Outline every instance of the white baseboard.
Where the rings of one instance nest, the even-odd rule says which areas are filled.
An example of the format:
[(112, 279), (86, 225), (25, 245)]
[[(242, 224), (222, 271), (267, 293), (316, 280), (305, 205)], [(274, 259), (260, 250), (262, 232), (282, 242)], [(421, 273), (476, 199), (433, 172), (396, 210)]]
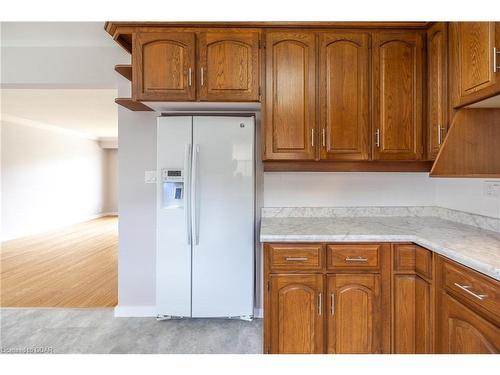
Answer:
[(263, 318), (263, 309), (261, 308), (254, 308), (254, 318)]
[(114, 316), (117, 317), (156, 317), (156, 306), (130, 306), (119, 305), (114, 308)]

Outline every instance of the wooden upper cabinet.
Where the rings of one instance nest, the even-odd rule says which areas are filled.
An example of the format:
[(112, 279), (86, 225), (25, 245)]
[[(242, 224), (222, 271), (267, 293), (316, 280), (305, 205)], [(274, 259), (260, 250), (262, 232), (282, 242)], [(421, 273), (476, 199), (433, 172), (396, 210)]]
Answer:
[[(453, 103), (455, 107), (470, 103), (494, 94), (500, 92), (500, 73), (495, 71), (493, 64), (494, 60), (493, 51), (495, 47), (500, 49), (500, 24), (493, 22), (456, 22), (451, 24), (451, 28), (453, 36), (451, 45), (452, 51), (452, 62), (454, 74), (455, 87), (454, 90)], [(499, 65), (499, 56), (497, 55), (497, 65)]]
[(328, 276), (328, 313), (328, 353), (347, 354), (358, 354), (381, 353), (381, 296), (380, 275), (372, 274), (337, 274)]
[(207, 101), (259, 101), (259, 32), (222, 31), (220, 32), (204, 32), (200, 34), (200, 63), (198, 75), (199, 99)]
[(367, 160), (369, 156), (369, 75), (369, 34), (333, 32), (319, 34), (319, 79), (320, 89), (319, 93), (320, 107), (321, 149), (321, 159), (336, 160)]
[(500, 328), (488, 322), (479, 315), (447, 294), (443, 296), (443, 310), (441, 324), (440, 341), (440, 353), (459, 354), (477, 354), (500, 353)]
[(316, 141), (316, 61), (315, 34), (308, 32), (268, 32), (266, 38), (266, 68), (265, 131), (265, 144), (264, 159), (273, 160), (311, 160), (315, 159)]
[(156, 32), (134, 34), (133, 42), (133, 96), (134, 100), (149, 101), (188, 101), (196, 99), (196, 94), (194, 81), (195, 57), (195, 34), (186, 32), (174, 32), (170, 33)]
[(323, 289), (323, 275), (271, 275), (270, 280), (270, 312), (271, 336), (270, 353), (277, 354), (316, 354), (323, 353), (323, 316), (324, 304), (322, 300), (324, 296)]
[(435, 159), (446, 134), (448, 123), (448, 84), (447, 75), (448, 53), (448, 41), (447, 24), (443, 22), (438, 22), (431, 27), (427, 32), (427, 53), (428, 70), (427, 121), (427, 154), (430, 161)]
[(422, 159), (422, 36), (419, 32), (374, 33), (373, 41), (373, 160), (417, 160)]

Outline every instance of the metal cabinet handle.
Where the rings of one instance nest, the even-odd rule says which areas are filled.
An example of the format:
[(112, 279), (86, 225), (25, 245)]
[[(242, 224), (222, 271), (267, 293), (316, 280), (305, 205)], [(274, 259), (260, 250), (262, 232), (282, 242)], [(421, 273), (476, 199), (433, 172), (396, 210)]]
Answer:
[(494, 47), (493, 50), (493, 72), (495, 73), (499, 71), (500, 70), (500, 66), (497, 66), (497, 54), (500, 54), (500, 51), (497, 51), (496, 47)]
[(308, 259), (308, 257), (285, 257), (286, 261), (307, 261)]
[(322, 315), (322, 293), (319, 293), (318, 304), (318, 311), (319, 315)]
[(331, 315), (333, 316), (335, 312), (335, 294), (332, 293), (331, 296)]
[(380, 129), (376, 129), (375, 135), (376, 137), (376, 146), (379, 147), (380, 147)]
[(326, 130), (324, 127), (322, 130), (322, 146), (325, 147), (326, 147)]
[(368, 260), (367, 258), (355, 257), (357, 258), (352, 258), (348, 256), (348, 257), (345, 258), (345, 262), (357, 262), (364, 263), (368, 262)]
[(191, 66), (188, 70), (188, 84), (190, 88), (192, 85), (192, 69)]
[(453, 284), (462, 290), (480, 300), (486, 299), (487, 295), (481, 294), (477, 294), (470, 290), (471, 286), (469, 285), (461, 285), (457, 283), (455, 283)]
[(201, 69), (200, 80), (201, 86), (204, 86), (204, 69), (202, 66)]
[(438, 145), (441, 145), (442, 141), (442, 129), (441, 125), (438, 125), (437, 130), (438, 128)]
[(314, 147), (314, 136), (315, 134), (314, 135), (315, 132), (313, 127), (311, 130), (311, 147)]

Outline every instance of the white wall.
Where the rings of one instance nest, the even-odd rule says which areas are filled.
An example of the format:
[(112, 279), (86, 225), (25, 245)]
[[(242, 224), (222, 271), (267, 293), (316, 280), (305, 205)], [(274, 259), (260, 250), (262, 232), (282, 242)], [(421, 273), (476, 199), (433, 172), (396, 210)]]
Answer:
[(156, 205), (155, 184), (144, 184), (144, 170), (156, 170), (156, 114), (152, 112), (133, 112), (120, 107), (118, 111), (119, 123), (119, 239), (118, 272), (118, 309), (133, 311), (131, 315), (143, 315), (137, 312), (145, 308), (154, 311), (155, 299), (156, 225)]
[[(118, 211), (118, 149), (104, 149), (104, 173), (105, 191), (104, 206), (103, 210), (107, 213), (117, 213)], [(100, 144), (103, 142), (99, 142)]]
[(492, 179), (487, 180), (483, 179), (442, 178), (433, 179), (436, 191), (435, 204), (439, 206), (496, 218), (500, 218), (500, 198), (494, 198), (484, 195), (484, 181), (499, 181)]
[(2, 240), (9, 239), (46, 231), (87, 219), (102, 212), (105, 199), (103, 185), (104, 152), (96, 141), (56, 131), (9, 123), (4, 121), (2, 125), (2, 150), (1, 170), (2, 176)]
[(324, 206), (328, 207), (335, 206), (379, 206), (434, 205), (434, 186), (433, 181), (429, 179), (427, 173), (327, 173), (267, 172), (264, 176), (264, 206), (271, 207), (305, 207)]

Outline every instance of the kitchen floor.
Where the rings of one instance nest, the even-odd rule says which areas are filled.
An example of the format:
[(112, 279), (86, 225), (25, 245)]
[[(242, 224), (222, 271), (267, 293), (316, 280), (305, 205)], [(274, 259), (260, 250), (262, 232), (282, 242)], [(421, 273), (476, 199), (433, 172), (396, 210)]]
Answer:
[(70, 226), (66, 228), (13, 240), (2, 243), (0, 251), (1, 270), (0, 307), (52, 307), (69, 308), (78, 307), (87, 308), (114, 307), (117, 303), (117, 263), (118, 241), (118, 216), (109, 216)]
[(56, 353), (157, 353), (200, 354), (206, 353), (221, 354), (255, 354), (262, 353), (262, 319), (256, 319), (251, 322), (237, 320), (215, 319), (203, 319), (158, 321), (153, 318), (114, 318), (112, 309), (34, 309), (2, 308), (0, 312), (0, 341), (1, 353), (11, 353), (26, 350)]

